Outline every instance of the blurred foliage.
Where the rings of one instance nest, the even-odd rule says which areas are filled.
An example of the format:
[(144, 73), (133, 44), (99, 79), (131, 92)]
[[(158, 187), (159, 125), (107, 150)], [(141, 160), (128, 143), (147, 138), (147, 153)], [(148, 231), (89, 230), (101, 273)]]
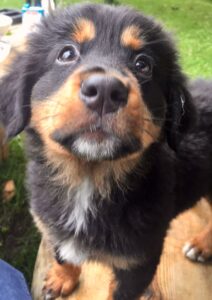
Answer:
[(0, 163), (0, 172), (1, 194), (2, 196), (3, 183), (7, 182), (7, 180), (14, 180), (15, 186), (15, 195), (11, 201), (4, 203), (1, 195), (0, 199), (0, 258), (5, 259), (24, 273), (28, 282), (31, 283), (32, 273), (40, 238), (38, 233), (33, 224), (32, 219), (29, 213), (26, 192), (24, 187), (25, 169), (25, 158), (23, 152), (23, 141), (19, 135), (15, 140), (10, 143), (9, 160)]

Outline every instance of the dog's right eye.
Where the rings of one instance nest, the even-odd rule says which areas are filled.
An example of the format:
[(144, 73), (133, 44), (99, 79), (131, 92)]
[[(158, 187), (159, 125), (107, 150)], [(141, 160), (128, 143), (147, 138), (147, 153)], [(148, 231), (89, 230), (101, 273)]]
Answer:
[(62, 49), (58, 56), (57, 61), (61, 63), (68, 63), (76, 61), (79, 56), (79, 52), (77, 50), (74, 46), (70, 45), (71, 46), (67, 46)]

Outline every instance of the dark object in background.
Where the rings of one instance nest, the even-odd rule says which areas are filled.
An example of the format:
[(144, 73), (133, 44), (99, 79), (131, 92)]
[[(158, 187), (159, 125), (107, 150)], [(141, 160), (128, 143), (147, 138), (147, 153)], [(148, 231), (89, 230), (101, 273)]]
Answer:
[(12, 24), (14, 25), (19, 24), (22, 22), (22, 15), (20, 11), (13, 9), (1, 9), (0, 12), (0, 14), (3, 14), (8, 16), (12, 18), (13, 22)]
[(104, 3), (112, 5), (119, 5), (119, 1), (117, 0), (104, 0)]
[(41, 0), (35, 0), (34, 2), (34, 6), (41, 6)]

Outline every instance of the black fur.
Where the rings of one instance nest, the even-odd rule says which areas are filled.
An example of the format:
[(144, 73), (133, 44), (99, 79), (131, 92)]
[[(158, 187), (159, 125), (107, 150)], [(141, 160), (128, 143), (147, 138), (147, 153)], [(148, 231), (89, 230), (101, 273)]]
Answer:
[[(62, 262), (58, 252), (58, 245), (73, 236), (78, 248), (90, 254), (89, 259), (98, 259), (93, 253), (105, 253), (115, 257), (136, 258), (138, 264), (128, 270), (114, 269), (119, 284), (114, 296), (114, 300), (135, 300), (145, 289), (151, 281), (158, 263), (163, 246), (163, 242), (170, 220), (183, 210), (191, 206), (203, 196), (212, 195), (212, 82), (197, 81), (188, 86), (178, 64), (176, 51), (170, 38), (153, 20), (127, 8), (92, 5), (72, 7), (44, 20), (40, 26), (39, 30), (30, 37), (26, 53), (20, 55), (12, 66), (9, 74), (2, 79), (0, 86), (0, 115), (10, 137), (15, 135), (26, 127), (27, 137), (27, 149), (29, 158), (28, 171), (28, 184), (31, 196), (30, 206), (33, 214), (37, 215), (50, 232), (57, 259)], [(68, 186), (51, 180), (56, 171), (49, 167), (47, 159), (43, 153), (43, 142), (37, 131), (29, 126), (30, 114), (30, 98), (44, 99), (49, 97), (62, 86), (65, 80), (78, 66), (82, 66), (88, 62), (94, 65), (104, 65), (124, 71), (126, 67), (134, 74), (142, 92), (145, 103), (155, 119), (162, 127), (160, 139), (147, 148), (135, 169), (127, 175), (123, 183), (124, 189), (111, 179), (112, 190), (109, 199), (104, 199), (96, 190), (93, 200), (95, 215), (89, 210), (86, 215), (87, 228), (76, 233), (73, 224), (65, 228), (64, 226), (73, 208), (73, 203), (67, 200)], [(81, 50), (83, 54), (79, 65), (64, 67), (54, 63), (62, 46), (70, 42), (70, 33), (75, 19), (83, 16), (92, 20), (97, 28), (98, 40), (83, 45)], [(121, 47), (119, 39), (122, 28), (135, 23), (142, 28), (147, 44), (142, 51), (154, 61), (152, 76), (147, 82), (136, 74), (132, 62), (137, 53)]]

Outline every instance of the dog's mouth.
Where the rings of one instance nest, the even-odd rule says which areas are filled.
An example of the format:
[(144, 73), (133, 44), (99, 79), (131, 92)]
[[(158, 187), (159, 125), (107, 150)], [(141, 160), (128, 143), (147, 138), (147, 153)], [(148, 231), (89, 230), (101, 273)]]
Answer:
[(100, 143), (109, 138), (110, 138), (110, 135), (102, 129), (98, 128), (100, 129), (97, 129), (93, 131), (87, 130), (89, 131), (84, 131), (84, 132), (80, 134), (80, 138), (87, 140), (89, 140), (91, 143), (93, 140), (94, 144), (96, 141), (96, 143)]
[(108, 118), (99, 118), (94, 122), (85, 124), (78, 129), (73, 131), (63, 130), (58, 130), (54, 132), (51, 136), (53, 140), (61, 145), (67, 150), (78, 157), (79, 157), (88, 161), (94, 161), (111, 160), (119, 158), (130, 154), (138, 151), (141, 147), (141, 142), (136, 138), (131, 135), (126, 134), (122, 134), (115, 129), (115, 123), (114, 117), (109, 116)]

